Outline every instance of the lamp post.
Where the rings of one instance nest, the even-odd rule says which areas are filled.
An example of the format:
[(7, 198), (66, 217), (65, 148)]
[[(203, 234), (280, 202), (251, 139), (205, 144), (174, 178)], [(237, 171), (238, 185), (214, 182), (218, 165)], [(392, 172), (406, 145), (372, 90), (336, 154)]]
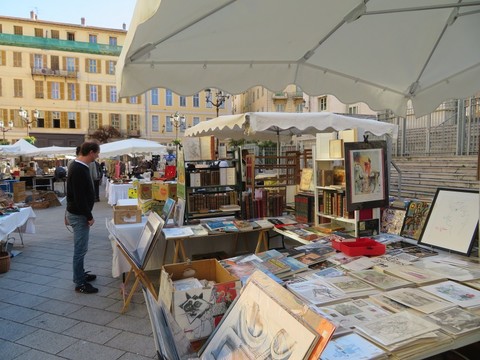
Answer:
[(27, 136), (29, 136), (29, 129), (31, 125), (32, 124), (37, 121), (37, 120), (39, 116), (39, 112), (36, 108), (33, 113), (34, 119), (29, 119), (28, 113), (29, 112), (22, 107), (21, 107), (19, 111), (19, 115), (24, 123), (26, 124), (27, 130)]
[(175, 128), (175, 143), (179, 144), (178, 143), (178, 130), (181, 126), (185, 124), (185, 119), (184, 115), (180, 115), (177, 110), (174, 115), (171, 116), (172, 126), (176, 127)]
[(10, 120), (8, 123), (8, 127), (6, 127), (3, 120), (0, 120), (0, 129), (3, 133), (3, 143), (5, 144), (6, 139), (5, 137), (5, 133), (13, 129), (13, 121)]
[(229, 95), (225, 95), (221, 90), (217, 90), (215, 94), (215, 101), (213, 101), (213, 95), (211, 89), (205, 89), (206, 99), (206, 104), (211, 103), (216, 109), (216, 114), (217, 118), (219, 115), (219, 107), (226, 102), (224, 101), (229, 98)]

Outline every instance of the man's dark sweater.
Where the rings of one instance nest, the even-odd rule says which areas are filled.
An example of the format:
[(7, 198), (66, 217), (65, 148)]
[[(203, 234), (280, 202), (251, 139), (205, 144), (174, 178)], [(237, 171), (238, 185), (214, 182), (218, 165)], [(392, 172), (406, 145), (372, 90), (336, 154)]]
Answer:
[(92, 212), (95, 200), (95, 195), (91, 177), (89, 167), (77, 161), (73, 161), (69, 169), (67, 180), (67, 211), (73, 214), (86, 216), (88, 222), (93, 218)]

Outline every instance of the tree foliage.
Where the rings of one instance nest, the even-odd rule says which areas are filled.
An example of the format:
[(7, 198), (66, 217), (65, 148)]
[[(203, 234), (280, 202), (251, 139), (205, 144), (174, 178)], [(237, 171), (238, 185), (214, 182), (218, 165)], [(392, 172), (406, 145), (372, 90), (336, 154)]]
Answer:
[(92, 139), (96, 140), (100, 143), (106, 143), (111, 139), (115, 138), (119, 138), (123, 137), (119, 130), (111, 126), (102, 126), (93, 133), (90, 135), (90, 139)]

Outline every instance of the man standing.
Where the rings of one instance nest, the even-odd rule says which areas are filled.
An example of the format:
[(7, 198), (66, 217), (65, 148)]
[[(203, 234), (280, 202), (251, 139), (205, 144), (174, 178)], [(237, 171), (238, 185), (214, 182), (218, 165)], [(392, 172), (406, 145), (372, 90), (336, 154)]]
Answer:
[(67, 182), (67, 221), (73, 229), (74, 244), (73, 265), (73, 280), (75, 284), (75, 291), (88, 294), (93, 293), (97, 293), (99, 290), (88, 283), (96, 279), (96, 275), (85, 272), (84, 265), (84, 258), (88, 250), (89, 234), (90, 228), (94, 223), (92, 212), (95, 200), (95, 193), (92, 180), (89, 169), (89, 164), (97, 159), (100, 152), (100, 148), (98, 144), (93, 142), (86, 142), (81, 145), (80, 152), (69, 168)]

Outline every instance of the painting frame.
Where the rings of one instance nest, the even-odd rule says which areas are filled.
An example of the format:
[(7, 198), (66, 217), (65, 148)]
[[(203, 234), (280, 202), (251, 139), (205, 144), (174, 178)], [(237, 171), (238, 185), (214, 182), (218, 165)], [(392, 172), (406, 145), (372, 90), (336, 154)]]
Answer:
[(479, 223), (479, 208), (478, 204), (480, 199), (478, 190), (447, 188), (437, 188), (430, 210), (418, 242), (420, 244), (468, 256), (470, 256), (478, 231)]
[(368, 142), (353, 142), (344, 144), (346, 179), (346, 190), (347, 210), (351, 211), (381, 207), (385, 207), (389, 206), (388, 187), (387, 141), (370, 141)]

